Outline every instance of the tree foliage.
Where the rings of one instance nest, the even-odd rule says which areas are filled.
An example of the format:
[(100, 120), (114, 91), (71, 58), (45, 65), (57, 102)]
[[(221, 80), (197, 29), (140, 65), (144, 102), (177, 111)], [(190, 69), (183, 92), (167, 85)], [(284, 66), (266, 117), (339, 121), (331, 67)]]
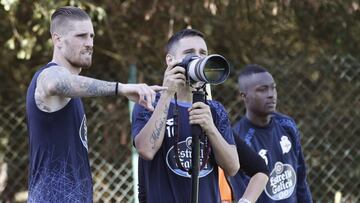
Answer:
[(230, 59), (235, 68), (247, 63), (263, 63), (269, 65), (275, 64), (287, 58), (296, 60), (300, 56), (305, 56), (306, 61), (311, 64), (319, 55), (328, 54), (351, 54), (358, 57), (360, 27), (359, 14), (359, 2), (351, 0), (306, 0), (302, 1), (280, 0), (265, 1), (231, 0), (172, 1), (162, 0), (139, 1), (133, 0), (113, 1), (109, 0), (87, 1), (46, 1), (40, 0), (31, 2), (16, 0), (2, 0), (0, 8), (0, 42), (1, 46), (0, 77), (3, 82), (3, 87), (10, 88), (19, 93), (24, 91), (34, 71), (41, 65), (49, 61), (52, 55), (52, 50), (49, 32), (49, 19), (52, 12), (58, 7), (66, 5), (80, 6), (88, 11), (93, 19), (96, 32), (94, 66), (88, 74), (126, 81), (128, 65), (135, 64), (142, 69), (152, 68), (156, 74), (148, 76), (153, 78), (149, 81), (156, 81), (160, 83), (162, 71), (164, 67), (164, 58), (163, 47), (167, 39), (173, 32), (186, 27), (197, 28), (205, 33), (211, 52), (221, 53)]
[[(358, 180), (360, 172), (356, 169), (359, 162), (355, 162), (349, 166), (346, 160), (360, 157), (346, 155), (341, 167), (346, 181), (338, 181), (339, 176), (334, 176), (328, 171), (328, 167), (336, 168), (339, 161), (333, 161), (334, 153), (340, 154), (344, 149), (356, 150), (358, 148), (347, 145), (359, 143), (357, 126), (359, 118), (360, 84), (359, 52), (360, 38), (360, 1), (350, 0), (185, 0), (94, 0), (90, 1), (62, 0), (53, 1), (39, 0), (30, 1), (20, 0), (0, 0), (0, 80), (2, 80), (0, 101), (5, 113), (0, 118), (5, 127), (0, 128), (3, 137), (10, 140), (6, 146), (12, 146), (9, 151), (17, 154), (25, 139), (24, 108), (23, 103), (27, 86), (34, 72), (52, 59), (52, 47), (49, 31), (50, 17), (56, 8), (67, 5), (78, 6), (86, 10), (91, 16), (95, 29), (94, 56), (92, 68), (84, 70), (82, 74), (106, 80), (128, 81), (129, 67), (137, 67), (138, 81), (161, 84), (162, 76), (165, 69), (163, 48), (169, 36), (180, 29), (191, 27), (204, 32), (210, 52), (224, 55), (232, 64), (232, 72), (229, 79), (219, 87), (213, 87), (213, 96), (222, 102), (229, 112), (232, 121), (243, 112), (236, 99), (236, 73), (244, 64), (253, 63), (265, 65), (280, 83), (278, 86), (280, 110), (297, 118), (298, 123), (307, 137), (305, 146), (309, 156), (310, 180), (315, 183), (314, 197), (332, 199), (332, 191), (338, 188), (356, 193), (352, 180)], [(123, 108), (127, 101), (122, 98), (108, 102), (105, 98), (97, 100), (87, 100), (87, 112), (94, 114), (89, 116), (89, 131), (102, 136), (93, 136), (89, 140), (104, 136), (108, 145), (117, 150), (121, 147), (115, 147), (120, 133), (122, 145), (128, 143), (129, 125), (127, 108)], [(118, 151), (110, 151), (106, 146), (101, 153), (105, 159), (118, 158)], [(16, 127), (8, 117), (14, 117), (20, 127)], [(19, 168), (16, 161), (9, 161), (15, 168)], [(328, 185), (324, 187), (317, 186), (322, 181)], [(331, 192), (325, 193), (331, 187)]]

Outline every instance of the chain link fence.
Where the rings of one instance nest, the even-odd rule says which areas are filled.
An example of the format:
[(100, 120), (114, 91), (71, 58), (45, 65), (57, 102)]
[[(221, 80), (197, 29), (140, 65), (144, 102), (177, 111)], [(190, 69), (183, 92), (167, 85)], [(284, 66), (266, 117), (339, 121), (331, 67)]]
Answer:
[[(360, 62), (350, 56), (321, 57), (316, 63), (304, 63), (302, 59), (284, 61), (278, 64), (271, 64), (268, 68), (273, 75), (277, 83), (279, 101), (278, 110), (293, 117), (297, 123), (302, 133), (303, 150), (308, 168), (308, 179), (315, 202), (333, 202), (335, 193), (340, 191), (342, 195), (342, 202), (360, 202), (360, 151), (358, 147), (360, 143)], [(91, 163), (94, 186), (94, 202), (133, 202), (135, 197), (131, 155), (130, 123), (127, 100), (120, 98), (93, 98), (84, 100), (88, 119), (89, 143), (89, 154)], [(1, 100), (0, 119), (0, 191), (2, 202), (20, 202), (25, 201), (27, 188), (28, 143), (25, 113), (25, 99), (24, 94), (14, 101), (7, 101)], [(237, 96), (236, 74), (241, 67), (236, 66), (228, 80), (224, 84), (212, 87), (213, 98), (222, 102), (227, 109), (233, 122), (243, 114), (244, 108)], [(160, 83), (164, 70), (138, 67), (140, 82), (143, 77), (147, 83)], [(9, 94), (9, 90), (1, 90), (2, 96)]]

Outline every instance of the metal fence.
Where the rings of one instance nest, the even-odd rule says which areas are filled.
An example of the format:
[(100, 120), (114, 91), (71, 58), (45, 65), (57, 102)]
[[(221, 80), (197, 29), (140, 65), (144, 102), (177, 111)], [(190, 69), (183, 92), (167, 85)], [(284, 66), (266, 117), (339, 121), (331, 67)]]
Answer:
[[(333, 202), (335, 192), (342, 192), (342, 202), (360, 202), (360, 105), (360, 62), (351, 56), (329, 57), (324, 56), (315, 63), (306, 64), (299, 60), (284, 61), (278, 64), (269, 65), (268, 69), (273, 75), (277, 83), (279, 101), (278, 110), (293, 117), (297, 123), (302, 133), (303, 150), (308, 168), (308, 179), (315, 202)], [(121, 98), (84, 99), (88, 118), (89, 138), (89, 149), (94, 185), (94, 202), (133, 202), (135, 194), (133, 189), (134, 183), (132, 175), (131, 148), (129, 112), (126, 100)], [(0, 192), (2, 202), (24, 201), (21, 195), (27, 188), (27, 180), (28, 148), (25, 112), (25, 97), (21, 94), (17, 100), (2, 102), (0, 110)], [(231, 76), (225, 84), (212, 87), (213, 98), (221, 101), (227, 109), (233, 122), (242, 114), (244, 108), (237, 96), (236, 72), (241, 67), (235, 67)], [(163, 70), (156, 70), (143, 67), (139, 73), (139, 77), (159, 79), (163, 74)], [(8, 90), (1, 90), (2, 96)], [(155, 82), (150, 79), (145, 82)]]

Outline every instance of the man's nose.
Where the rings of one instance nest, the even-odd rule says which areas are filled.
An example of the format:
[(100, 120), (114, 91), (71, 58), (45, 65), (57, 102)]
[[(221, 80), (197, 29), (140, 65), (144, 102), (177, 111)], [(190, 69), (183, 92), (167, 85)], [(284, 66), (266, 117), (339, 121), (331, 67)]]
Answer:
[(268, 97), (272, 98), (276, 96), (276, 90), (271, 88), (269, 88), (268, 93)]
[(88, 37), (85, 42), (85, 46), (88, 47), (93, 47), (93, 38), (92, 37)]

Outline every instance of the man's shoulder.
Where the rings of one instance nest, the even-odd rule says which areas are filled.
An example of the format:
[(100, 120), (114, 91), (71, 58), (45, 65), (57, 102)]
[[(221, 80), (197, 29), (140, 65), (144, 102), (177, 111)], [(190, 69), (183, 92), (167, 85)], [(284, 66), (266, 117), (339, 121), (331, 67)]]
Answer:
[(39, 77), (44, 77), (45, 75), (53, 77), (56, 77), (60, 75), (67, 74), (71, 74), (71, 72), (66, 68), (53, 63), (50, 63), (40, 68), (37, 72), (39, 72)]
[(143, 115), (147, 114), (151, 114), (152, 112), (147, 109), (143, 106), (137, 103), (135, 104), (134, 105), (132, 111), (133, 116), (139, 116), (139, 114)]
[(283, 126), (290, 125), (295, 125), (296, 127), (296, 124), (293, 118), (288, 115), (278, 112), (274, 112), (273, 114), (272, 112), (272, 118), (274, 118), (276, 122), (280, 124), (281, 125), (285, 125)]
[[(143, 106), (137, 103), (135, 103), (132, 110), (132, 117), (134, 118), (138, 118), (140, 117), (145, 119), (149, 119), (153, 112), (150, 111)], [(160, 98), (160, 93), (157, 93), (156, 96), (156, 98), (153, 104), (154, 107), (156, 107)]]
[(279, 125), (284, 128), (290, 133), (294, 135), (296, 135), (298, 134), (298, 130), (297, 125), (293, 118), (285, 114), (279, 113), (280, 112), (276, 112), (272, 114), (274, 119), (275, 119), (275, 123)]
[(272, 115), (274, 118), (279, 119), (285, 119), (292, 120), (294, 119), (290, 116), (286, 114), (279, 112), (273, 112)]
[(216, 118), (217, 118), (221, 120), (229, 120), (228, 113), (224, 106), (218, 101), (214, 100), (207, 100), (207, 104), (209, 105), (215, 119)]
[(246, 124), (244, 123), (245, 121), (245, 117), (244, 115), (242, 116), (238, 116), (238, 117), (232, 126), (234, 130), (237, 129), (238, 129)]
[(223, 105), (221, 104), (222, 103), (216, 100), (207, 100), (207, 104), (211, 107), (215, 107), (214, 108), (218, 107), (222, 107), (223, 109)]

